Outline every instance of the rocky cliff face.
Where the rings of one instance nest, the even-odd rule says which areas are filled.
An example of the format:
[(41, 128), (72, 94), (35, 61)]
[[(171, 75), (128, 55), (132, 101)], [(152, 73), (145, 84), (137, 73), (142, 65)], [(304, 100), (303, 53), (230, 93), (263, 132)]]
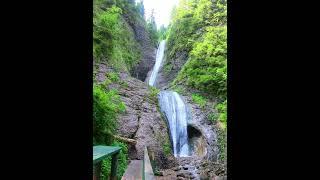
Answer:
[(135, 39), (136, 39), (140, 46), (141, 58), (139, 62), (136, 66), (131, 72), (132, 76), (144, 82), (146, 78), (148, 73), (153, 67), (155, 63), (156, 55), (156, 49), (152, 44), (151, 40), (144, 24), (142, 22), (140, 23), (135, 23), (131, 24), (129, 23), (133, 30), (135, 35)]
[[(159, 78), (158, 83), (157, 81), (159, 87), (163, 87), (169, 83), (167, 82), (172, 82), (177, 76), (179, 72), (182, 68), (183, 66), (186, 62), (188, 58), (188, 52), (186, 51), (180, 51), (175, 54), (174, 58), (168, 59), (168, 56), (164, 56), (166, 57), (164, 64), (163, 62), (163, 67), (159, 72)], [(171, 68), (169, 68), (166, 73), (164, 69), (165, 66), (169, 66)], [(166, 49), (166, 53), (169, 53), (168, 46)]]
[[(118, 135), (128, 138), (134, 139), (138, 142), (135, 145), (129, 144), (129, 159), (143, 159), (144, 146), (147, 146), (154, 154), (154, 158), (158, 167), (162, 169), (170, 168), (176, 165), (173, 155), (164, 155), (163, 146), (166, 139), (169, 140), (169, 135), (165, 120), (161, 117), (156, 96), (153, 96), (147, 84), (137, 79), (132, 77), (126, 73), (122, 72), (120, 75), (120, 83), (113, 84), (109, 85), (109, 88), (114, 88), (118, 89), (121, 99), (126, 104), (126, 112), (119, 117)], [(96, 78), (98, 82), (104, 82), (105, 73), (114, 71), (105, 64), (100, 64)]]
[[(165, 55), (164, 58), (165, 58), (159, 70), (155, 84), (156, 87), (162, 90), (168, 89), (169, 88), (169, 84), (176, 78), (179, 72), (185, 63), (186, 63), (188, 56), (187, 52), (183, 51), (184, 52), (179, 52), (176, 54), (176, 58), (172, 59), (167, 59), (169, 58)], [(169, 52), (166, 45), (165, 54), (167, 53)], [(165, 69), (169, 67), (171, 67), (169, 69), (165, 70)], [(147, 78), (149, 77), (148, 75)]]

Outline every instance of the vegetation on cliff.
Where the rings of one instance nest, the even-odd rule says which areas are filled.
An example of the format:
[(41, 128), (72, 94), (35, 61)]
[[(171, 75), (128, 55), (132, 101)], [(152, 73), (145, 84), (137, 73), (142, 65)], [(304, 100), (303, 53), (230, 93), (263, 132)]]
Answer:
[[(192, 95), (192, 100), (201, 107), (206, 106), (206, 99), (216, 99), (218, 104), (211, 108), (216, 110), (209, 114), (208, 119), (213, 121), (219, 125), (221, 131), (225, 131), (227, 122), (227, 29), (226, 25), (227, 21), (227, 4), (226, 0), (181, 0), (179, 6), (175, 8), (172, 14), (172, 21), (167, 36), (167, 44), (166, 61), (164, 68), (166, 74), (177, 73), (172, 83), (172, 88), (186, 91), (184, 87), (198, 92)], [(219, 144), (222, 154), (225, 144), (223, 138)], [(224, 159), (225, 155), (220, 155), (221, 159)]]
[[(183, 85), (196, 90), (205, 97), (212, 97), (217, 98), (219, 103), (216, 107), (220, 114), (217, 119), (226, 125), (226, 116), (227, 82), (227, 29), (226, 25), (227, 19), (227, 6), (225, 0), (181, 0), (179, 6), (175, 8), (172, 14), (172, 20), (168, 34), (167, 40), (168, 44), (166, 53), (167, 59), (165, 66), (167, 74), (172, 73), (172, 71), (178, 69), (178, 73), (172, 84), (174, 86)], [(199, 102), (201, 96), (197, 94), (197, 97), (192, 98)], [(183, 54), (187, 54), (186, 58), (178, 58)], [(179, 67), (174, 64), (183, 64)], [(177, 63), (175, 61), (183, 61)]]
[[(127, 166), (128, 152), (127, 145), (116, 140), (115, 141), (112, 135), (115, 133), (118, 123), (117, 118), (119, 113), (123, 112), (125, 110), (125, 106), (123, 102), (121, 102), (120, 97), (116, 90), (105, 89), (105, 86), (95, 85), (93, 89), (93, 145), (102, 145), (100, 144), (119, 146), (122, 148), (119, 155), (119, 166), (118, 175), (120, 178), (125, 171)], [(110, 173), (111, 166), (110, 161), (111, 156), (108, 160), (103, 161), (103, 165), (102, 174), (106, 175)], [(107, 179), (107, 177), (103, 176), (103, 179)]]
[[(113, 72), (106, 73), (105, 82), (97, 84), (94, 80), (93, 93), (93, 144), (113, 145), (122, 147), (119, 163), (118, 177), (121, 177), (127, 167), (128, 153), (128, 148), (126, 144), (116, 141), (112, 135), (115, 134), (118, 124), (118, 118), (120, 114), (124, 112), (126, 107), (121, 100), (117, 90), (109, 88), (109, 84), (116, 83), (121, 86), (127, 86), (127, 84), (120, 82), (118, 72), (123, 71), (130, 74), (140, 62), (143, 53), (141, 49), (141, 39), (137, 38), (136, 25), (142, 26), (149, 36), (153, 47), (157, 46), (159, 41), (163, 39), (167, 39), (166, 58), (164, 69), (165, 74), (175, 74), (171, 88), (180, 93), (185, 92), (190, 90), (191, 97), (194, 102), (204, 109), (209, 101), (214, 99), (218, 102), (213, 106), (210, 106), (213, 112), (208, 115), (208, 119), (221, 127), (218, 137), (219, 148), (222, 153), (220, 157), (222, 161), (225, 157), (224, 150), (226, 145), (225, 140), (227, 117), (227, 30), (226, 26), (227, 18), (227, 9), (226, 0), (180, 0), (180, 4), (176, 7), (172, 13), (172, 21), (168, 27), (162, 26), (158, 29), (153, 15), (146, 21), (144, 18), (144, 7), (142, 2), (137, 3), (133, 0), (94, 0), (93, 13), (93, 57), (96, 64), (105, 63)], [(169, 140), (163, 137), (163, 150), (166, 156), (171, 153), (171, 148)], [(157, 100), (158, 89), (150, 87), (149, 99), (153, 100)], [(109, 160), (103, 161), (103, 174), (109, 174), (111, 165)], [(94, 72), (98, 71), (96, 66)]]
[(102, 62), (106, 63), (111, 66), (116, 70), (122, 70), (128, 72), (137, 64), (140, 58), (141, 51), (138, 48), (139, 46), (131, 26), (129, 25), (132, 24), (145, 23), (142, 15), (141, 14), (141, 7), (135, 5), (133, 1), (121, 0), (95, 0), (93, 8), (93, 58), (97, 63)]
[[(94, 78), (93, 95), (93, 145), (110, 145), (122, 147), (119, 157), (118, 177), (121, 178), (127, 166), (128, 154), (128, 149), (126, 144), (117, 141), (113, 136), (119, 123), (118, 118), (119, 114), (125, 112), (125, 106), (120, 97), (116, 89), (110, 89), (108, 85), (111, 83), (117, 83), (121, 85), (119, 81), (118, 72), (123, 71), (129, 73), (139, 62), (141, 55), (141, 51), (133, 29), (133, 25), (138, 25), (146, 26), (146, 23), (143, 17), (144, 15), (144, 8), (142, 3), (135, 4), (133, 0), (93, 0), (93, 58), (96, 64), (104, 63), (115, 71), (106, 74), (104, 83), (97, 84)], [(103, 179), (107, 179), (106, 175), (110, 173), (111, 164), (110, 163), (110, 159), (103, 161), (102, 170)], [(98, 70), (94, 67), (94, 73)]]

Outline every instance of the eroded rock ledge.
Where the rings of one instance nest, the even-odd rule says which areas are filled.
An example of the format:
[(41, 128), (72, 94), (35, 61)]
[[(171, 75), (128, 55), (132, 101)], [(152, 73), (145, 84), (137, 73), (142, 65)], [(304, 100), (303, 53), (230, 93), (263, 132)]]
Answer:
[[(144, 146), (147, 146), (154, 154), (155, 161), (159, 168), (164, 169), (170, 168), (176, 165), (173, 155), (165, 155), (163, 151), (163, 145), (166, 139), (169, 139), (169, 136), (165, 120), (161, 116), (159, 111), (157, 98), (152, 96), (148, 85), (144, 82), (132, 77), (123, 71), (120, 75), (120, 83), (110, 84), (108, 88), (113, 88), (118, 89), (121, 99), (126, 104), (126, 112), (119, 117), (119, 126), (117, 131), (120, 136), (136, 140), (138, 142), (134, 145), (130, 144), (128, 146), (130, 159), (143, 159)], [(106, 73), (112, 72), (112, 69), (101, 63), (99, 66), (98, 74), (96, 75), (98, 82), (102, 82)]]

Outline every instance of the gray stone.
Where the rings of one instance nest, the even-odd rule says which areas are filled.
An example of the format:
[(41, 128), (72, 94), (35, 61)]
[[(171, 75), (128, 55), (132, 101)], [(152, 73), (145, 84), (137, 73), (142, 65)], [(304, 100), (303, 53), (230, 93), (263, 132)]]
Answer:
[[(167, 169), (176, 166), (175, 159), (171, 155), (165, 156), (162, 148), (165, 138), (169, 138), (169, 134), (166, 123), (157, 108), (158, 105), (157, 98), (151, 98), (149, 87), (146, 83), (132, 77), (125, 72), (120, 72), (120, 81), (128, 85), (125, 86), (119, 86), (118, 89), (120, 96), (126, 107), (126, 111), (118, 117), (118, 124), (117, 135), (128, 138), (134, 139), (138, 142), (134, 145), (130, 144), (128, 148), (129, 152), (128, 154), (130, 159), (143, 159), (144, 155), (143, 151), (145, 146), (154, 152), (154, 160), (158, 167), (162, 169)], [(99, 73), (104, 74), (108, 71), (113, 71), (104, 64), (100, 64)]]

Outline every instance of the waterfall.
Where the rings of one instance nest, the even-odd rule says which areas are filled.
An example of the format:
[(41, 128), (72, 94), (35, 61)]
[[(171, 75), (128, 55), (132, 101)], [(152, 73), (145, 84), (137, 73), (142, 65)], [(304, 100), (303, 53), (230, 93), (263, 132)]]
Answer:
[(188, 134), (187, 131), (187, 123), (188, 115), (189, 115), (187, 107), (178, 93), (173, 91), (161, 91), (159, 95), (159, 102), (161, 110), (165, 115), (168, 122), (173, 146), (174, 155), (175, 157), (179, 156), (181, 157), (188, 156), (189, 154)]
[[(159, 94), (159, 102), (161, 111), (163, 112), (168, 122), (173, 149), (174, 155), (176, 158), (177, 156), (182, 157), (189, 156), (189, 146), (188, 142), (187, 123), (187, 119), (190, 118), (187, 107), (182, 99), (178, 93), (173, 91), (161, 91)], [(156, 61), (151, 74), (149, 81), (149, 85), (152, 86), (155, 84), (158, 72), (163, 60), (165, 44), (165, 40), (160, 42), (159, 47), (157, 51)]]
[(149, 84), (150, 86), (154, 86), (158, 72), (160, 67), (163, 60), (164, 54), (165, 44), (165, 40), (162, 40), (159, 45), (156, 56), (156, 61), (152, 71), (152, 73), (149, 80)]

